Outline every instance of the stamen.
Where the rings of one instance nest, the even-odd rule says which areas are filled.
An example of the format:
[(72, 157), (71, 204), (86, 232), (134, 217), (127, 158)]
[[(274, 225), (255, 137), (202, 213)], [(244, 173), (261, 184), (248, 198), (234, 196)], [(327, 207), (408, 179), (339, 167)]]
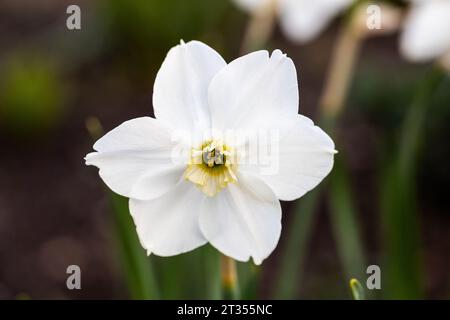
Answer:
[(219, 141), (214, 140), (205, 142), (198, 148), (193, 148), (191, 151), (191, 157), (190, 162), (185, 172), (184, 177), (199, 187), (203, 192), (209, 196), (214, 196), (222, 189), (226, 187), (229, 182), (233, 183), (237, 182), (236, 165), (236, 156), (233, 149)]

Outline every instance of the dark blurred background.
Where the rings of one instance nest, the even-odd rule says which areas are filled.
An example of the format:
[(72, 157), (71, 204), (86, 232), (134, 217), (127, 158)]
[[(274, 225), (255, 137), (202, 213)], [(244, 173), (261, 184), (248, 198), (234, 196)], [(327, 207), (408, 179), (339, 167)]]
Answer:
[[(202, 40), (218, 51), (228, 61), (238, 57), (248, 16), (229, 1), (191, 0), (78, 1), (72, 0), (2, 0), (0, 4), (0, 299), (29, 299), (130, 298), (119, 251), (109, 197), (95, 169), (86, 167), (83, 158), (92, 149), (93, 139), (86, 128), (86, 119), (98, 118), (106, 132), (130, 118), (153, 114), (151, 100), (154, 77), (168, 50), (181, 40)], [(397, 146), (393, 142), (420, 79), (430, 66), (406, 63), (399, 55), (397, 33), (364, 41), (346, 107), (337, 127), (338, 149), (346, 158), (362, 241), (368, 264), (381, 264), (383, 257), (383, 238), (379, 212), (379, 195), (384, 186), (377, 168)], [(419, 250), (424, 298), (448, 298), (450, 293), (450, 205), (447, 197), (450, 183), (449, 148), (450, 92), (448, 82), (434, 95), (423, 134), (423, 151), (418, 161), (417, 200), (419, 208)], [(348, 298), (348, 280), (342, 267), (330, 220), (332, 211), (324, 196), (317, 209), (306, 249), (302, 277), (298, 280), (295, 298)], [(317, 120), (317, 106), (340, 20), (336, 20), (319, 38), (306, 45), (291, 44), (277, 26), (265, 49), (279, 48), (294, 60), (299, 75), (300, 113)], [(263, 263), (257, 297), (270, 297), (283, 251), (288, 240), (292, 216), (299, 213), (294, 203), (283, 203), (284, 232), (276, 251)], [(80, 265), (82, 272), (82, 291), (66, 289), (66, 267), (71, 264)], [(68, 30), (66, 9), (72, 3), (81, 7), (81, 30)], [(193, 291), (164, 292), (164, 283), (172, 281), (156, 271), (163, 298), (203, 297)], [(175, 282), (189, 276), (186, 270), (173, 269)], [(157, 268), (162, 262), (163, 258), (151, 257)], [(177, 262), (178, 257), (165, 259)]]

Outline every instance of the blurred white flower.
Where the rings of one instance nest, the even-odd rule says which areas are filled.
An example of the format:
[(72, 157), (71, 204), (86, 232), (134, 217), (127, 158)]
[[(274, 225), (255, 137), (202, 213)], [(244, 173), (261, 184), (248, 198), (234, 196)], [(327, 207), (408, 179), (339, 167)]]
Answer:
[(402, 34), (400, 43), (401, 51), (406, 58), (413, 61), (420, 62), (440, 58), (446, 55), (450, 54), (450, 0), (410, 0), (412, 6), (404, 24), (404, 29)]
[[(256, 264), (260, 264), (276, 247), (281, 232), (281, 208), (279, 200), (293, 200), (300, 197), (317, 185), (331, 171), (335, 151), (333, 141), (309, 119), (298, 114), (298, 91), (296, 70), (293, 61), (276, 49), (271, 55), (266, 51), (253, 52), (227, 64), (217, 52), (200, 41), (179, 44), (170, 50), (156, 77), (153, 94), (153, 103), (156, 119), (148, 117), (137, 118), (125, 122), (105, 135), (94, 144), (95, 152), (86, 155), (86, 164), (97, 166), (102, 179), (115, 192), (129, 198), (129, 206), (141, 244), (150, 253), (162, 256), (171, 256), (192, 250), (208, 242), (226, 255), (240, 261), (247, 261), (251, 256)], [(245, 151), (249, 141), (236, 142), (214, 134), (228, 130), (246, 130), (250, 132), (269, 128), (280, 133), (277, 151), (278, 170), (269, 174), (263, 174), (260, 164), (243, 159), (253, 154)], [(188, 144), (189, 139), (178, 141), (172, 139), (185, 131), (184, 138), (190, 135), (196, 138)], [(180, 144), (188, 151), (185, 155), (173, 152)], [(268, 142), (257, 140), (258, 147)], [(174, 154), (181, 158), (174, 160)]]
[(303, 43), (309, 41), (318, 36), (321, 31), (330, 23), (332, 19), (343, 11), (352, 4), (353, 0), (234, 0), (241, 8), (254, 14), (257, 11), (269, 6), (275, 6), (275, 10), (278, 15), (281, 26), (289, 38), (295, 41)]

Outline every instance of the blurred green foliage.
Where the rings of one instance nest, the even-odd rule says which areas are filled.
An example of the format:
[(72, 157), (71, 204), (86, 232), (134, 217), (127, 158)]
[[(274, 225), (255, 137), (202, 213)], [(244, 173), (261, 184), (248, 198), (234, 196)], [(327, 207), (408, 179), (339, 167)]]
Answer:
[(187, 40), (198, 35), (206, 30), (214, 30), (220, 21), (225, 9), (230, 7), (228, 1), (192, 0), (188, 1), (182, 0), (174, 0), (170, 1), (162, 0), (137, 0), (133, 1), (119, 0), (110, 0), (106, 5), (106, 14), (110, 16), (113, 30), (120, 32), (118, 38), (124, 37), (129, 41), (144, 47), (152, 48), (159, 47), (165, 47), (174, 43), (185, 37)]
[(163, 257), (153, 256), (151, 257), (155, 264), (155, 273), (158, 280), (161, 285), (161, 298), (166, 299), (219, 299), (221, 295), (220, 270), (220, 256), (219, 252), (210, 246), (206, 245), (188, 253), (172, 257)]
[(150, 70), (152, 73), (156, 72), (160, 64), (154, 61), (161, 61), (167, 53), (167, 49), (179, 43), (181, 39), (185, 41), (194, 40), (203, 40), (226, 56), (230, 46), (225, 44), (224, 38), (231, 37), (235, 40), (236, 35), (239, 31), (239, 23), (232, 23), (239, 20), (240, 16), (234, 6), (228, 1), (192, 0), (174, 0), (170, 1), (164, 0), (137, 0), (133, 1), (121, 0), (112, 0), (102, 3), (101, 12), (108, 27), (109, 32), (110, 44), (115, 52), (120, 52), (121, 58), (125, 58), (128, 68), (132, 67), (138, 71)]
[[(369, 68), (359, 73), (355, 85), (352, 106), (359, 109), (376, 129), (381, 138), (378, 148), (382, 151), (379, 159), (375, 160), (379, 168), (380, 201), (383, 253), (384, 289), (383, 298), (406, 299), (423, 298), (423, 264), (420, 216), (419, 217), (421, 194), (428, 189), (434, 194), (440, 190), (429, 180), (430, 172), (444, 170), (448, 166), (437, 166), (441, 158), (435, 155), (433, 150), (438, 149), (437, 153), (448, 152), (447, 148), (436, 148), (436, 142), (440, 140), (443, 146), (448, 136), (448, 127), (446, 123), (450, 114), (449, 108), (450, 94), (448, 87), (449, 80), (442, 71), (417, 69), (403, 71), (384, 69), (380, 71)], [(424, 183), (429, 183), (428, 187), (418, 183), (417, 175), (422, 170), (428, 172)], [(450, 184), (450, 175), (437, 174), (442, 179)], [(430, 161), (430, 166), (423, 165)]]
[(24, 137), (30, 137), (39, 132), (44, 132), (52, 128), (58, 124), (65, 111), (66, 88), (61, 82), (57, 67), (50, 60), (33, 55), (22, 54), (13, 57), (1, 66), (0, 81), (0, 126), (8, 131), (13, 132)]
[[(380, 156), (377, 160), (381, 165), (390, 154), (395, 153), (399, 145), (391, 141), (398, 141), (400, 132), (399, 128), (410, 108), (414, 93), (418, 88), (418, 83), (426, 76), (427, 68), (421, 67), (396, 69), (386, 68), (382, 70), (372, 67), (366, 67), (357, 73), (352, 92), (352, 98), (349, 112), (360, 114), (365, 121), (372, 125), (379, 137)], [(427, 197), (429, 204), (438, 205), (442, 207), (446, 205), (445, 197), (446, 189), (450, 182), (450, 167), (445, 165), (435, 165), (444, 159), (450, 158), (450, 149), (445, 147), (440, 148), (435, 146), (445, 146), (450, 135), (450, 128), (447, 123), (450, 116), (450, 81), (448, 77), (442, 80), (442, 84), (436, 89), (433, 95), (427, 103), (426, 121), (421, 129), (422, 144), (417, 166), (420, 182), (418, 186), (418, 191), (423, 197)]]
[(399, 143), (397, 149), (388, 160), (384, 167), (384, 187), (382, 193), (382, 214), (385, 239), (384, 243), (385, 249), (385, 259), (384, 263), (388, 272), (386, 297), (400, 299), (414, 299), (423, 298), (423, 265), (422, 246), (420, 233), (419, 204), (416, 184), (420, 152), (423, 146), (425, 135), (425, 125), (428, 113), (431, 109), (434, 95), (445, 78), (445, 74), (442, 70), (434, 69), (428, 73), (418, 85), (403, 122), (399, 135)]

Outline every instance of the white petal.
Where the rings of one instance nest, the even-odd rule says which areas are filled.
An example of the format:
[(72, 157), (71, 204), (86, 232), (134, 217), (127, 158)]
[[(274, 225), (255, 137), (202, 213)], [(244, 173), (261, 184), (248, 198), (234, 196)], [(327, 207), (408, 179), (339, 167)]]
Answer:
[(213, 76), (227, 64), (216, 51), (199, 41), (191, 41), (173, 47), (168, 53), (155, 79), (153, 94), (153, 107), (156, 118), (163, 121), (177, 129), (184, 130), (204, 129), (210, 126), (210, 119), (207, 98), (208, 87)]
[(129, 204), (130, 208), (130, 212), (134, 220), (139, 238), (142, 245), (147, 251), (148, 254), (153, 253), (160, 256), (171, 256), (190, 251), (206, 243), (207, 242), (199, 228), (199, 205), (206, 196), (192, 184), (183, 180), (176, 187), (161, 197), (152, 200), (146, 201), (130, 199)]
[(273, 0), (234, 0), (234, 1), (238, 6), (244, 10), (251, 12), (253, 12), (257, 10), (267, 4), (271, 1), (275, 1)]
[(224, 68), (214, 77), (209, 88), (209, 99), (213, 128), (218, 130), (233, 129), (252, 129), (271, 128), (278, 125), (278, 120), (287, 115), (293, 116), (298, 113), (298, 90), (297, 77), (294, 63), (279, 50), (275, 50), (270, 57), (267, 51), (259, 51), (248, 54), (233, 61)]
[(155, 119), (148, 117), (143, 117), (127, 121), (109, 132), (95, 143), (94, 148), (97, 152), (90, 153), (86, 157), (86, 164), (96, 166), (100, 169), (99, 174), (108, 187), (118, 194), (139, 199), (150, 199), (160, 196), (175, 186), (182, 177), (184, 167), (181, 160), (179, 165), (172, 160), (172, 152), (176, 144), (171, 139), (170, 130), (165, 126)]
[(400, 44), (402, 53), (409, 59), (413, 61), (424, 61), (434, 59), (443, 55), (450, 50), (450, 1), (446, 0), (430, 0), (428, 1), (420, 2), (412, 6), (412, 8), (406, 20)]
[[(332, 168), (335, 151), (333, 142), (329, 136), (318, 127), (308, 118), (298, 115), (294, 126), (280, 137), (277, 153), (273, 153), (274, 158), (270, 158), (271, 162), (263, 165), (254, 163), (244, 163), (239, 166), (241, 171), (258, 175), (275, 193), (278, 199), (289, 201), (299, 198), (319, 184), (328, 174)], [(264, 146), (260, 145), (259, 150)], [(277, 150), (276, 146), (273, 150)]]
[(275, 248), (279, 240), (281, 229), (281, 206), (270, 188), (261, 181), (252, 177), (240, 176), (237, 184), (231, 184), (213, 198), (206, 198), (205, 203), (205, 208), (200, 215), (200, 226), (204, 235), (211, 244), (224, 254), (240, 261), (248, 261), (251, 256), (256, 264), (260, 264)]
[(280, 0), (279, 11), (281, 25), (288, 37), (295, 41), (302, 42), (306, 42), (311, 40), (317, 36), (329, 23), (333, 18), (339, 14), (352, 3), (352, 0)]

